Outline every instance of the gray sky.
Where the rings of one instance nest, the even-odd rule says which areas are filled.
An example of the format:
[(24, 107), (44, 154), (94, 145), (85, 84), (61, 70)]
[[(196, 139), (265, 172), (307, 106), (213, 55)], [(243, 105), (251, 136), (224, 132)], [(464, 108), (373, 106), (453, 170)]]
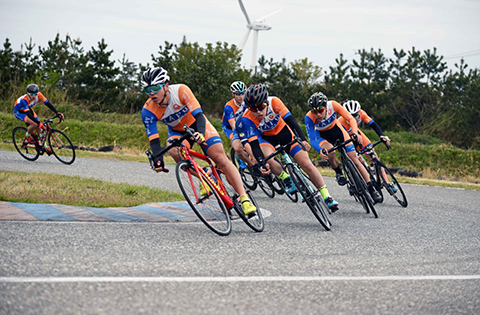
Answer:
[[(393, 48), (409, 51), (413, 48), (422, 51), (437, 47), (437, 53), (443, 56), (451, 68), (463, 56), (470, 68), (480, 68), (480, 0), (298, 0), (294, 1), (278, 0), (242, 0), (252, 21), (279, 9), (283, 10), (265, 20), (274, 28), (259, 33), (258, 56), (263, 55), (276, 61), (286, 58), (287, 62), (304, 58), (325, 69), (334, 64), (341, 52), (348, 61), (356, 58), (355, 53), (358, 49), (380, 49), (388, 57), (393, 57)], [(124, 55), (131, 61), (144, 64), (151, 63), (151, 54), (158, 55), (158, 48), (167, 41), (178, 45), (185, 34), (188, 41), (202, 44), (220, 41), (239, 45), (246, 28), (246, 21), (237, 0), (179, 0), (175, 1), (145, 0), (79, 0), (0, 0), (0, 38), (3, 44), (8, 37), (15, 51), (20, 49), (22, 44), (29, 42), (30, 38), (38, 46), (44, 47), (59, 33), (63, 40), (67, 34), (82, 41), (86, 52), (104, 38), (116, 61)], [(253, 31), (246, 44), (242, 63), (248, 68), (251, 62)]]

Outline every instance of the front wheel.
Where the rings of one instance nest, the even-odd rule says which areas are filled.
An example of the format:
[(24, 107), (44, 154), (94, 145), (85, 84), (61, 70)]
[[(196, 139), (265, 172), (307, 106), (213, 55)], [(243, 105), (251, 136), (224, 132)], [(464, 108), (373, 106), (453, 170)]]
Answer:
[[(209, 183), (206, 179), (200, 179), (192, 168), (190, 161), (182, 160), (176, 164), (176, 178), (183, 195), (190, 206), (200, 220), (211, 230), (217, 234), (223, 236), (230, 234), (232, 226), (230, 217), (225, 207), (223, 202), (214, 187), (211, 187)], [(204, 183), (207, 185), (205, 189)]]
[(50, 148), (57, 159), (61, 162), (68, 165), (72, 164), (75, 160), (76, 155), (75, 154), (75, 150), (72, 143), (68, 137), (64, 133), (60, 131), (55, 129), (51, 129), (47, 140)]
[(317, 189), (315, 187), (311, 187), (309, 183), (304, 179), (303, 175), (298, 172), (293, 165), (287, 165), (287, 168), (292, 179), (298, 191), (314, 215), (321, 224), (327, 231), (331, 230), (331, 223), (327, 215), (328, 211), (326, 205), (322, 200), (323, 204), (322, 206), (316, 196)]
[(378, 162), (377, 167), (377, 176), (381, 179), (382, 188), (385, 188), (388, 193), (403, 207), (408, 207), (408, 202), (406, 196), (400, 184), (396, 179), (392, 172), (381, 162)]
[(247, 189), (247, 194), (250, 200), (255, 206), (257, 209), (255, 216), (247, 217), (244, 213), (238, 194), (233, 187), (229, 184), (223, 171), (217, 168), (217, 172), (228, 196), (231, 198), (234, 204), (234, 208), (237, 213), (242, 220), (253, 230), (257, 232), (262, 232), (264, 229), (264, 219), (262, 213), (258, 204), (252, 193)]
[(240, 162), (239, 158), (238, 158), (234, 149), (232, 148), (230, 153), (230, 157), (232, 162), (239, 171), (240, 174), (245, 187), (251, 190), (255, 190), (257, 187), (257, 182), (255, 179), (252, 168), (251, 168), (247, 166), (245, 168), (241, 165), (243, 161)]
[(378, 215), (374, 206), (374, 202), (372, 198), (369, 193), (368, 188), (366, 183), (353, 162), (349, 159), (345, 159), (343, 162), (347, 177), (349, 181), (349, 185), (353, 185), (351, 187), (356, 199), (360, 202), (367, 213), (371, 211), (376, 218), (378, 218)]
[(28, 130), (24, 127), (18, 126), (13, 129), (12, 133), (12, 137), (14, 145), (18, 153), (25, 159), (30, 161), (34, 161), (38, 159), (39, 153), (36, 148), (35, 143), (29, 143), (26, 138), (25, 135)]

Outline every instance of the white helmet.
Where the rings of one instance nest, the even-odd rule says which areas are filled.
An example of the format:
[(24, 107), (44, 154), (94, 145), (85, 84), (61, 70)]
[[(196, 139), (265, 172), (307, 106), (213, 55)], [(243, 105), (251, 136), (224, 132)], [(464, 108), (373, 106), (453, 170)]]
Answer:
[(142, 88), (144, 88), (150, 86), (158, 85), (163, 84), (169, 81), (169, 77), (166, 70), (161, 67), (153, 67), (155, 68), (150, 68), (144, 72), (143, 73), (141, 79)]
[(349, 100), (343, 104), (343, 107), (353, 116), (357, 116), (361, 108), (361, 106), (359, 102), (354, 100)]

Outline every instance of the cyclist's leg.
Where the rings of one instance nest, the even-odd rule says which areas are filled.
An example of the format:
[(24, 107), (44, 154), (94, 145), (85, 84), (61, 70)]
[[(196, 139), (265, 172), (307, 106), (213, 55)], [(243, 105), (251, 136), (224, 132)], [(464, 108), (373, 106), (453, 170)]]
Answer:
[(206, 147), (205, 151), (208, 155), (224, 173), (229, 183), (234, 189), (240, 197), (244, 211), (246, 215), (253, 215), (257, 209), (254, 204), (250, 201), (243, 184), (239, 171), (231, 161), (227, 157), (225, 153), (222, 141), (218, 133), (211, 123), (207, 120), (205, 136), (206, 143)]
[[(248, 153), (244, 150), (244, 148), (241, 142), (237, 137), (237, 139), (233, 138), (235, 139), (232, 139), (232, 146), (238, 158), (245, 163), (245, 164), (249, 166), (253, 166), (254, 164), (249, 157)], [(243, 167), (246, 168), (246, 166)]]

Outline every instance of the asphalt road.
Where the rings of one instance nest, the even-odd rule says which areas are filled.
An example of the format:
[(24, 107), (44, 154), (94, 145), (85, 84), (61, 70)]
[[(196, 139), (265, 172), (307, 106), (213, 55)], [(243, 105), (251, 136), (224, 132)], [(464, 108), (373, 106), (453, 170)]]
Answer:
[[(333, 228), (329, 233), (323, 229), (304, 204), (293, 204), (283, 195), (270, 200), (259, 191), (255, 195), (261, 206), (272, 213), (267, 219), (264, 233), (254, 233), (240, 221), (235, 221), (231, 235), (224, 237), (217, 236), (200, 223), (96, 222), (44, 222), (0, 221), (0, 314), (459, 314), (480, 314), (480, 192), (474, 191), (403, 184), (410, 205), (405, 209), (388, 199), (377, 207), (380, 216), (377, 220), (362, 210), (347, 193), (346, 188), (337, 186), (332, 178), (325, 178), (331, 194), (340, 202), (341, 210), (331, 216)], [(149, 171), (147, 164), (87, 159), (79, 159), (71, 166), (62, 165), (52, 157), (42, 157), (34, 163), (23, 160), (14, 152), (0, 151), (0, 169), (30, 172), (36, 171), (90, 177), (112, 181), (177, 189), (172, 173), (159, 175)]]

